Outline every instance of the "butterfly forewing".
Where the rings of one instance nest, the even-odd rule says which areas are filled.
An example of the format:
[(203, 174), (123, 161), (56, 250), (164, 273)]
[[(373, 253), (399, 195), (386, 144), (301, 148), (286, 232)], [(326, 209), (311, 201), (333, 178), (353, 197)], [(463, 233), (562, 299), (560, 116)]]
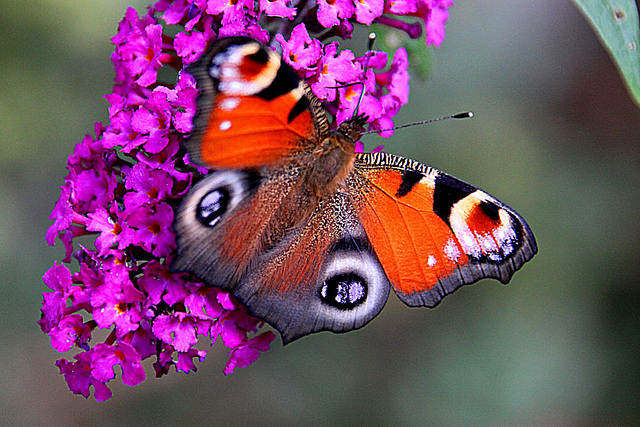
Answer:
[(316, 98), (311, 95), (307, 86), (274, 51), (246, 37), (232, 37), (215, 42), (212, 49), (185, 70), (196, 78), (199, 92), (193, 132), (185, 143), (194, 162), (209, 168), (245, 168), (273, 164), (295, 151), (302, 149), (323, 137), (327, 131), (326, 117)]
[(462, 285), (472, 283), (482, 278), (491, 277), (507, 283), (515, 271), (533, 256), (537, 250), (534, 237), (525, 221), (513, 210), (488, 194), (460, 180), (414, 161), (385, 153), (357, 155), (356, 169), (352, 183), (358, 202), (360, 217), (367, 234), (394, 288), (401, 299), (409, 305), (436, 306), (442, 298)]

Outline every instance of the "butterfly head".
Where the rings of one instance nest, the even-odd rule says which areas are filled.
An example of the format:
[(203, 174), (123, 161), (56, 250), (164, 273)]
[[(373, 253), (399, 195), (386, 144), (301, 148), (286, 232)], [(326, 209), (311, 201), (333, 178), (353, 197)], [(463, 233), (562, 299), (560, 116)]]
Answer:
[(364, 127), (368, 120), (367, 116), (363, 114), (360, 114), (355, 116), (351, 119), (345, 121), (340, 124), (336, 132), (337, 132), (347, 140), (353, 144), (360, 140), (361, 137), (365, 130)]

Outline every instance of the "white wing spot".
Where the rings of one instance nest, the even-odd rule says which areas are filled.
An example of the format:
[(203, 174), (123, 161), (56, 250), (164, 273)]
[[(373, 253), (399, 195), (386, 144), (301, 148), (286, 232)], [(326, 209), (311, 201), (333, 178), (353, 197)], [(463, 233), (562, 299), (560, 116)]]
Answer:
[(430, 255), (428, 257), (428, 263), (429, 267), (431, 267), (435, 266), (437, 261), (435, 257), (436, 256)]
[(238, 98), (226, 98), (220, 103), (219, 107), (223, 110), (224, 110), (228, 111), (233, 110), (238, 107), (240, 103), (240, 99)]
[(225, 131), (229, 129), (230, 128), (232, 124), (231, 121), (227, 120), (226, 120), (221, 123), (220, 124), (219, 128), (221, 131)]
[(460, 252), (454, 240), (453, 239), (449, 239), (446, 244), (444, 248), (443, 248), (446, 256), (452, 261), (456, 263), (457, 263), (460, 258), (461, 253)]
[(438, 171), (434, 169), (430, 169), (421, 179), (419, 182), (419, 184), (425, 185), (429, 188), (433, 188), (435, 187), (435, 183), (438, 176)]

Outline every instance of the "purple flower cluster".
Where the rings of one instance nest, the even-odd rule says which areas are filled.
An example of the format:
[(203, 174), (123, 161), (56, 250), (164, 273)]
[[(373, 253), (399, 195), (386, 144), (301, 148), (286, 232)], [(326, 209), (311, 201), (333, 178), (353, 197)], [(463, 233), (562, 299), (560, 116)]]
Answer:
[[(351, 37), (354, 23), (368, 25), (376, 21), (415, 34), (415, 25), (396, 20), (391, 15), (415, 16), (424, 21), (427, 43), (437, 45), (441, 43), (451, 0), (405, 0), (389, 1), (319, 0), (315, 3), (303, 0), (159, 0), (141, 17), (130, 7), (112, 40), (116, 48), (112, 56), (116, 75), (113, 93), (105, 96), (109, 104), (109, 125), (95, 124), (95, 137), (86, 136), (67, 161), (68, 174), (50, 218), (54, 220), (45, 237), (50, 246), (59, 238), (65, 246), (64, 265), (57, 262), (42, 277), (50, 291), (43, 294), (42, 316), (39, 325), (50, 338), (52, 347), (61, 353), (76, 349), (74, 361), (62, 359), (56, 363), (73, 393), (88, 397), (93, 385), (95, 400), (102, 401), (112, 397), (107, 383), (115, 377), (115, 366), (119, 364), (122, 382), (133, 387), (146, 379), (142, 361), (153, 357), (156, 376), (167, 374), (172, 366), (184, 372), (196, 371), (195, 360), (204, 361), (207, 352), (196, 347), (202, 336), (214, 343), (219, 337), (230, 350), (225, 375), (254, 362), (276, 336), (271, 332), (256, 333), (263, 322), (249, 315), (247, 309), (226, 292), (205, 285), (189, 274), (172, 272), (169, 267), (177, 247), (172, 226), (175, 207), (190, 188), (193, 179), (207, 171), (192, 165), (179, 143), (191, 131), (197, 96), (194, 77), (180, 72), (174, 84), (158, 83), (158, 70), (167, 64), (179, 70), (199, 57), (213, 38), (246, 34), (264, 43), (279, 41), (285, 59), (309, 84), (338, 122), (351, 117), (356, 107), (369, 117), (374, 130), (392, 127), (392, 118), (408, 98), (407, 52), (398, 49), (387, 71), (387, 53), (371, 51), (361, 58), (346, 50), (339, 51), (338, 41), (323, 45), (316, 33), (326, 28), (325, 36)], [(181, 26), (175, 37), (164, 35), (165, 25)], [(279, 35), (274, 36), (263, 27), (268, 21), (270, 29), (277, 22)], [(93, 247), (87, 247), (81, 236), (92, 236)], [(72, 273), (67, 266), (74, 258), (79, 266)], [(307, 29), (315, 28), (313, 37)]]

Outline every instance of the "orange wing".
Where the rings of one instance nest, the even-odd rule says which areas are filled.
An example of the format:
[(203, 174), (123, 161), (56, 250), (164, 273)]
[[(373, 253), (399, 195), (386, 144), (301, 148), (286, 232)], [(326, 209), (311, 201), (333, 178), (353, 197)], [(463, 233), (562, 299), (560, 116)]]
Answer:
[[(271, 102), (256, 96), (233, 98), (226, 96), (219, 96), (214, 109), (210, 115), (208, 124), (200, 141), (201, 159), (209, 168), (237, 168), (274, 163), (279, 159), (302, 147), (301, 143), (308, 139), (314, 132), (310, 111), (305, 111), (289, 123), (287, 117), (297, 102), (292, 91)], [(235, 107), (232, 109), (219, 108), (224, 103)]]
[(293, 71), (274, 51), (246, 37), (233, 37), (219, 40), (196, 62), (185, 70), (196, 78), (199, 91), (193, 132), (185, 142), (193, 161), (209, 169), (230, 168), (253, 168), (274, 163), (295, 151), (306, 148), (315, 141), (321, 141), (327, 133), (327, 121), (319, 102)]
[(371, 243), (390, 281), (400, 298), (407, 304), (413, 306), (436, 306), (442, 298), (462, 285), (472, 283), (484, 277), (491, 277), (507, 283), (514, 272), (533, 256), (537, 250), (535, 239), (526, 222), (513, 210), (488, 194), (453, 177), (414, 161), (384, 153), (372, 154), (358, 154), (354, 183), (361, 198), (357, 203), (360, 219)]

